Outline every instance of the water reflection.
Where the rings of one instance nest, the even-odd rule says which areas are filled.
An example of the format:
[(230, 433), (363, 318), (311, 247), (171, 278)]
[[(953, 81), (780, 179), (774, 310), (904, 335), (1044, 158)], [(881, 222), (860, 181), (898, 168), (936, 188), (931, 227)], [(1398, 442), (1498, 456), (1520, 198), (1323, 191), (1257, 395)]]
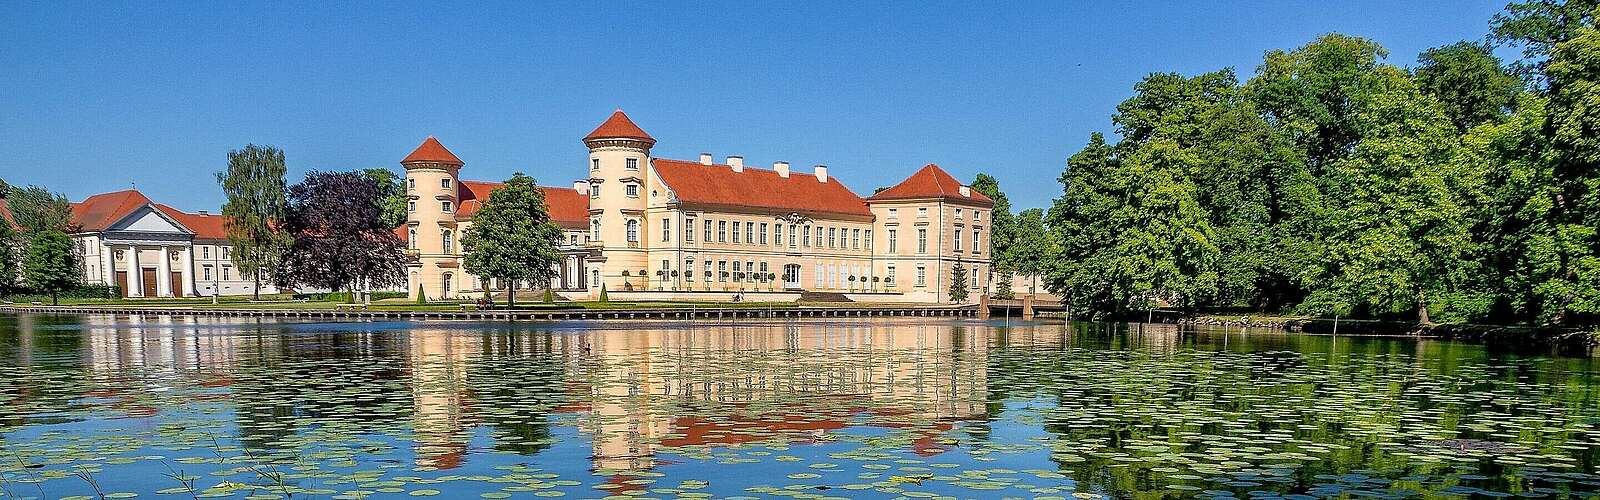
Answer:
[(436, 483), (454, 493), (567, 492), (577, 495), (706, 492), (721, 496), (843, 489), (851, 496), (896, 496), (910, 492), (957, 496), (1172, 495), (1523, 493), (1593, 494), (1599, 418), (1595, 359), (1496, 352), (1477, 345), (1411, 339), (1314, 337), (1141, 325), (919, 321), (729, 323), (283, 323), (248, 318), (0, 315), (0, 441), (20, 465), (0, 465), (7, 491), (36, 477), (50, 496), (95, 493), (73, 468), (87, 467), (124, 491), (146, 493), (175, 487), (160, 471), (183, 466), (200, 473), (199, 491), (220, 495), (284, 492), (317, 495), (427, 494)]

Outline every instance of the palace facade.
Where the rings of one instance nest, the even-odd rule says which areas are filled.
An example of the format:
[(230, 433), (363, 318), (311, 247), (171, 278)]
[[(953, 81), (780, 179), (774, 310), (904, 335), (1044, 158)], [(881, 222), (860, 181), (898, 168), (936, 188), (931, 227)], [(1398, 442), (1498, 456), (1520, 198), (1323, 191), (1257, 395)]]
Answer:
[[(729, 156), (719, 163), (707, 152), (694, 161), (652, 157), (656, 140), (618, 110), (582, 140), (589, 150), (585, 176), (569, 187), (543, 187), (552, 219), (565, 230), (561, 247), (565, 258), (551, 287), (568, 298), (596, 298), (603, 288), (615, 298), (729, 300), (737, 293), (753, 300), (793, 300), (808, 292), (860, 301), (946, 303), (957, 266), (966, 273), (969, 303), (987, 286), (990, 199), (966, 186), (936, 165), (927, 165), (896, 185), (863, 199), (818, 164), (811, 172), (795, 172), (787, 162), (774, 162), (770, 169), (746, 166), (741, 156)], [(431, 136), (401, 162), (406, 171), (410, 218), (401, 233), (409, 248), (408, 289), (412, 297), (451, 298), (503, 287), (464, 271), (459, 238), (497, 183), (460, 179), (465, 163)]]

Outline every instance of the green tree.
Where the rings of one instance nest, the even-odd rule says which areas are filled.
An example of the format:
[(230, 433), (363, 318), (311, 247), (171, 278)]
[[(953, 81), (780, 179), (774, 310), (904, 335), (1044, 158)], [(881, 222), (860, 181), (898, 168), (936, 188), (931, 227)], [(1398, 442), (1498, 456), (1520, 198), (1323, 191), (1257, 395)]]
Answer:
[(1320, 226), (1322, 251), (1305, 306), (1311, 312), (1345, 314), (1362, 310), (1379, 315), (1414, 311), (1421, 322), (1430, 322), (1430, 302), (1454, 298), (1452, 308), (1478, 309), (1461, 301), (1470, 267), (1460, 265), (1473, 251), (1463, 208), (1457, 201), (1472, 181), (1455, 168), (1458, 139), (1440, 104), (1422, 93), (1404, 71), (1386, 65), (1359, 76), (1361, 84), (1350, 88), (1351, 128), (1359, 133), (1349, 155), (1329, 165), (1322, 184), (1330, 207)]
[(1001, 189), (997, 180), (988, 174), (978, 173), (971, 185), (972, 189), (985, 195), (993, 201), (990, 218), (989, 255), (996, 267), (1012, 264), (1009, 260), (1009, 246), (1011, 242), (1015, 220), (1009, 199)]
[(284, 219), (287, 207), (284, 153), (276, 147), (248, 144), (244, 149), (229, 151), (227, 168), (215, 175), (227, 199), (222, 208), (228, 240), (233, 249), (231, 259), (241, 274), (251, 276), (253, 280), (253, 296), (258, 299), (263, 275), (275, 274), (284, 252), (291, 242), (288, 236), (280, 232), (276, 226)]
[(1546, 67), (1558, 45), (1573, 38), (1580, 29), (1593, 26), (1595, 13), (1600, 1), (1594, 0), (1527, 0), (1509, 4), (1503, 11), (1492, 18), (1490, 38), (1502, 45), (1507, 45), (1522, 48), (1523, 58), (1513, 65), (1515, 73), (1534, 84), (1545, 83)]
[[(1016, 266), (1012, 269), (1030, 278), (1029, 291), (1037, 294), (1038, 276), (1052, 267), (1051, 260), (1059, 253), (1044, 223), (1044, 211), (1037, 208), (1031, 208), (1023, 211), (1017, 216), (1011, 249), (1011, 265)], [(1006, 276), (1008, 280), (1011, 273), (1007, 271)]]
[(1546, 273), (1551, 277), (1535, 286), (1545, 317), (1554, 322), (1564, 322), (1569, 313), (1591, 314), (1600, 312), (1600, 229), (1600, 135), (1595, 132), (1600, 129), (1600, 32), (1593, 28), (1593, 18), (1584, 18), (1585, 25), (1577, 29), (1565, 40), (1558, 42), (1550, 53), (1545, 76), (1549, 101), (1544, 131), (1550, 142), (1546, 157), (1550, 163), (1552, 190), (1550, 217), (1556, 224), (1551, 241), (1538, 247), (1539, 256), (1548, 265)]
[(1340, 34), (1327, 34), (1304, 46), (1292, 51), (1271, 50), (1247, 87), (1252, 99), (1267, 119), (1286, 134), (1304, 153), (1312, 174), (1318, 176), (1327, 165), (1346, 156), (1360, 137), (1352, 97), (1363, 84), (1363, 76), (1375, 70), (1389, 52), (1371, 40)]
[(19, 239), (21, 236), (10, 217), (9, 211), (5, 209), (5, 199), (0, 196), (0, 296), (10, 295), (21, 290), (23, 270), (22, 264), (23, 256)]
[(1503, 69), (1499, 59), (1494, 56), (1489, 46), (1467, 42), (1458, 43), (1425, 50), (1418, 58), (1419, 66), (1414, 72), (1415, 80), (1423, 92), (1433, 97), (1443, 105), (1445, 114), (1456, 126), (1460, 134), (1480, 124), (1498, 121), (1506, 117), (1522, 85), (1521, 80)]
[(53, 305), (59, 304), (58, 296), (60, 292), (72, 289), (78, 285), (80, 276), (80, 262), (71, 240), (64, 232), (57, 230), (32, 231), (24, 264), (26, 284), (34, 291), (49, 294)]
[(968, 297), (968, 280), (967, 273), (963, 265), (958, 262), (953, 268), (952, 273), (952, 278), (949, 290), (949, 297), (952, 302), (964, 302)]
[(408, 221), (407, 206), (407, 195), (405, 187), (401, 184), (403, 177), (386, 168), (370, 168), (362, 171), (362, 174), (376, 184), (382, 196), (380, 203), (383, 223), (391, 227), (399, 227)]
[(534, 179), (519, 172), (491, 193), (490, 197), (472, 217), (472, 222), (462, 239), (466, 253), (463, 265), (467, 271), (484, 278), (493, 278), (506, 285), (509, 306), (513, 307), (517, 281), (528, 281), (540, 286), (548, 286), (562, 257), (556, 247), (561, 237), (561, 229), (551, 221), (544, 196)]
[(70, 203), (64, 195), (52, 192), (41, 186), (31, 185), (24, 188), (11, 188), (6, 199), (14, 221), (23, 231), (28, 233), (49, 231), (72, 232)]

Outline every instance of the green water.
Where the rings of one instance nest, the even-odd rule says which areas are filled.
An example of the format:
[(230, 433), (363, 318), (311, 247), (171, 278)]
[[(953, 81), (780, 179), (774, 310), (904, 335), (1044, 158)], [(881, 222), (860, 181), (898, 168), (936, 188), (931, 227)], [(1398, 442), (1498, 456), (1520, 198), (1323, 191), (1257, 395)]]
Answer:
[(466, 322), (299, 323), (218, 318), (0, 315), (0, 494), (7, 498), (263, 498), (792, 497), (889, 498), (1490, 497), (1593, 498), (1600, 492), (1600, 363), (1594, 358), (1497, 351), (1480, 345), (1410, 339), (1301, 336), (1161, 326), (906, 320), (697, 323), (663, 322), (472, 323)]

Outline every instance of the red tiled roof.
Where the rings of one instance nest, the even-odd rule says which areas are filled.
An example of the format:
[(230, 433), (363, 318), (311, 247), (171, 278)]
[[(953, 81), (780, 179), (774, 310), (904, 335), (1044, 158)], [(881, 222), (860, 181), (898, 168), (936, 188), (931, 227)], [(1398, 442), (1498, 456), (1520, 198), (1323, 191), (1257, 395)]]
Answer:
[(742, 172), (734, 172), (728, 165), (705, 165), (695, 162), (657, 158), (652, 160), (656, 172), (682, 202), (708, 205), (765, 209), (787, 212), (812, 213), (823, 213), (871, 217), (871, 213), (863, 200), (835, 178), (830, 177), (827, 182), (820, 182), (814, 174), (794, 172), (786, 179), (773, 170), (745, 167)]
[(656, 142), (653, 138), (630, 120), (622, 110), (618, 109), (603, 123), (584, 138), (585, 141), (602, 138), (627, 138), (643, 140), (652, 143)]
[(441, 144), (437, 139), (430, 135), (411, 153), (400, 162), (403, 164), (416, 162), (449, 164), (458, 166), (465, 165), (462, 161)]
[(194, 232), (196, 239), (213, 240), (226, 240), (225, 217), (219, 214), (192, 214), (183, 212), (164, 204), (156, 203), (156, 207), (168, 216), (176, 220), (185, 227)]
[(0, 220), (7, 224), (13, 228), (18, 228), (5, 198), (0, 198)]
[(969, 196), (963, 196), (959, 193), (963, 184), (935, 164), (928, 164), (908, 178), (890, 188), (870, 196), (867, 200), (924, 199), (933, 198), (976, 203), (992, 207), (992, 200), (978, 191), (969, 189)]
[[(588, 197), (571, 188), (549, 187), (541, 186), (552, 221), (563, 228), (572, 229), (588, 229)], [(458, 207), (455, 215), (457, 220), (467, 220), (482, 207), (482, 203), (488, 199), (491, 192), (503, 184), (495, 182), (463, 180), (458, 183)]]
[(139, 207), (151, 204), (151, 200), (135, 189), (124, 190), (93, 195), (78, 203), (71, 204), (72, 224), (82, 231), (93, 232), (104, 230)]

